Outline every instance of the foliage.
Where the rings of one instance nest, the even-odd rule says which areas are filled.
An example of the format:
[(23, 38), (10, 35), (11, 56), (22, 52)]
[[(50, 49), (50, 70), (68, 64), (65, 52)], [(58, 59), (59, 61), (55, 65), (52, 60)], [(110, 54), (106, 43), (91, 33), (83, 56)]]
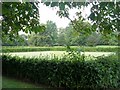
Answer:
[[(54, 7), (59, 7), (59, 11), (56, 13), (61, 17), (67, 17), (71, 22), (72, 23), (76, 26), (76, 25), (79, 26), (76, 23), (76, 21), (71, 20), (69, 16), (69, 9), (75, 8), (74, 7), (79, 9), (83, 6), (87, 6), (92, 3), (92, 5), (91, 12), (92, 12), (89, 17), (93, 22), (92, 21), (93, 25), (94, 28), (98, 28), (101, 33), (110, 33), (115, 31), (119, 31), (119, 27), (118, 22), (120, 7), (119, 7), (120, 2), (115, 2), (117, 3), (111, 2), (91, 2), (91, 3), (89, 2), (54, 2), (51, 0), (51, 2), (41, 1), (43, 3), (47, 6)], [(24, 3), (18, 2), (3, 2), (2, 5), (3, 13), (2, 18), (3, 16), (3, 25), (2, 29), (3, 31), (3, 35), (6, 34), (10, 36), (14, 36), (18, 34), (18, 32), (22, 30), (23, 31), (27, 33), (28, 32), (33, 32), (31, 31), (38, 32), (42, 30), (40, 29), (44, 29), (44, 26), (42, 26), (39, 24), (38, 17), (39, 19), (38, 10), (38, 2), (22, 2)], [(80, 20), (82, 19), (81, 14), (81, 12), (77, 14)], [(83, 32), (91, 33), (91, 30), (86, 30)]]
[(95, 60), (83, 60), (85, 59), (81, 56), (77, 55), (78, 56), (72, 56), (75, 58), (65, 57), (60, 59), (56, 58), (49, 60), (46, 59), (48, 58), (26, 58), (12, 57), (8, 55), (2, 55), (2, 63), (3, 75), (7, 75), (13, 77), (30, 80), (31, 82), (38, 83), (46, 84), (50, 85), (54, 87), (59, 87), (78, 88), (120, 88), (120, 66), (120, 62), (118, 59), (117, 55), (113, 55), (106, 57), (103, 56), (98, 58)]
[(58, 37), (57, 41), (58, 45), (64, 46), (63, 45), (65, 46), (66, 45), (73, 45), (73, 38), (74, 40), (75, 36), (78, 36), (74, 34), (77, 32), (74, 31), (72, 25), (67, 26), (69, 27), (64, 28), (60, 28), (58, 31)]
[[(82, 6), (85, 7), (89, 5), (91, 5), (92, 6), (91, 11), (91, 13), (89, 17), (87, 18), (90, 19), (92, 21), (94, 30), (93, 31), (97, 29), (97, 31), (102, 32), (100, 33), (107, 35), (105, 34), (109, 34), (115, 31), (119, 32), (120, 25), (118, 25), (120, 12), (120, 1), (109, 2), (93, 1), (95, 0), (90, 1), (88, 0), (85, 2), (64, 2), (64, 0), (60, 2), (53, 2), (53, 0), (50, 1), (52, 2), (42, 2), (47, 6), (54, 7), (58, 6), (56, 7), (59, 7), (58, 15), (61, 17), (65, 17), (69, 19), (74, 25), (78, 27), (78, 26), (74, 20), (71, 20), (69, 16), (69, 10), (75, 8), (76, 8), (80, 9)], [(80, 13), (79, 11), (77, 15), (79, 18), (80, 19), (84, 18), (82, 17), (81, 16), (81, 12), (82, 14), (81, 10)], [(89, 31), (85, 31), (85, 33), (91, 33), (91, 31), (87, 30)]]
[(52, 46), (56, 43), (57, 37), (57, 27), (55, 23), (51, 21), (47, 21), (46, 28), (46, 30), (45, 35), (49, 37), (49, 42), (47, 43), (51, 46), (52, 44)]
[(105, 36), (101, 35), (100, 41), (99, 44), (106, 45), (118, 45), (119, 47), (119, 41), (118, 36), (116, 39), (116, 36), (112, 33), (110, 34), (109, 34)]
[[(70, 22), (69, 26), (64, 29), (63, 28), (59, 29), (58, 39), (57, 42), (58, 40), (58, 45), (77, 45), (77, 46), (81, 45), (85, 45), (85, 39), (89, 36), (87, 35), (82, 33), (81, 31), (83, 31), (83, 32), (89, 29), (90, 29), (90, 25), (88, 26), (84, 26), (82, 25), (89, 24), (88, 22), (84, 22), (82, 20), (80, 24), (79, 22), (79, 27), (77, 28), (74, 28), (74, 26), (77, 27), (75, 25), (73, 26)], [(78, 24), (76, 20), (77, 26)]]
[[(90, 34), (86, 40), (86, 45), (91, 46), (96, 46), (97, 44), (101, 44), (98, 42), (100, 42), (102, 35), (98, 33), (92, 33), (91, 36)], [(103, 44), (105, 43), (100, 43)]]
[(98, 28), (98, 30), (102, 33), (106, 34), (111, 33), (115, 31), (118, 31), (119, 33), (119, 28), (120, 28), (118, 24), (119, 20), (118, 20), (120, 13), (120, 2), (115, 2), (117, 3), (113, 2), (98, 2), (96, 3), (92, 3), (92, 5), (93, 5), (91, 9), (91, 13), (89, 17), (93, 22), (93, 27)]
[[(79, 27), (75, 29), (71, 24), (67, 27), (64, 29), (65, 28), (61, 28), (58, 30), (58, 34), (57, 45), (62, 45), (63, 47), (63, 45), (78, 46), (84, 46), (82, 45), (89, 46), (104, 45), (118, 45), (118, 39), (115, 35), (115, 33), (118, 33), (116, 32), (115, 32), (105, 36), (99, 32), (92, 32), (91, 27), (93, 26), (89, 25), (90, 24), (87, 22), (82, 22), (82, 24), (79, 23)], [(88, 30), (89, 31), (90, 29), (91, 33), (86, 33), (88, 34), (84, 33)], [(88, 25), (89, 26), (83, 26), (82, 28), (82, 25), (86, 25), (87, 23)], [(76, 23), (78, 24), (77, 21)], [(83, 30), (80, 30), (81, 29)]]
[(36, 46), (52, 46), (56, 44), (57, 40), (57, 27), (55, 23), (51, 21), (47, 21), (47, 22), (46, 26), (45, 24), (46, 28), (45, 30), (40, 32), (36, 34), (30, 34), (28, 38), (28, 41), (29, 45)]
[(38, 34), (40, 33), (36, 34), (33, 33), (29, 35), (28, 38), (28, 42), (29, 46), (45, 46), (47, 41), (48, 41), (48, 37), (47, 37), (44, 35), (42, 35)]
[[(2, 26), (3, 43), (6, 41), (10, 43), (12, 43), (15, 41), (20, 41), (18, 40), (13, 40), (16, 39), (19, 31), (23, 31), (27, 33), (32, 32), (34, 31), (35, 33), (40, 32), (40, 33), (30, 36), (28, 43), (29, 43), (36, 46), (42, 46), (46, 45), (50, 46), (57, 45), (68, 45), (66, 44), (75, 45), (87, 45), (84, 43), (87, 43), (86, 40), (89, 41), (87, 38), (88, 37), (89, 38), (90, 37), (90, 42), (93, 37), (94, 40), (92, 33), (97, 30), (99, 34), (100, 33), (111, 33), (115, 32), (114, 35), (118, 35), (119, 34), (118, 31), (119, 26), (118, 24), (119, 6), (119, 2), (116, 2), (116, 4), (113, 2), (96, 2), (98, 3), (92, 2), (92, 4), (91, 13), (89, 17), (92, 21), (93, 25), (87, 22), (86, 23), (84, 19), (81, 15), (81, 12), (78, 12), (77, 15), (79, 18), (72, 20), (69, 18), (69, 12), (68, 14), (69, 9), (75, 8), (79, 8), (79, 10), (82, 6), (86, 6), (90, 4), (91, 3), (83, 2), (43, 2), (46, 6), (55, 7), (55, 6), (59, 7), (59, 9), (58, 13), (60, 17), (64, 16), (71, 20), (71, 22), (72, 26), (69, 25), (62, 33), (58, 35), (56, 25), (52, 21), (48, 21), (46, 27), (46, 31), (44, 25), (40, 25), (39, 21), (38, 6), (38, 2), (22, 2), (24, 3), (18, 2), (3, 2), (2, 5), (3, 13), (2, 18), (3, 16), (3, 28)], [(110, 39), (112, 40), (104, 40), (100, 39), (100, 42), (97, 43), (103, 44), (116, 45), (117, 40), (114, 38)], [(76, 36), (73, 35), (74, 30), (76, 32), (77, 30), (78, 35)], [(10, 37), (11, 37), (9, 40), (6, 40), (5, 36)], [(95, 42), (91, 43), (92, 45), (96, 45), (96, 39)], [(45, 32), (43, 33), (41, 32), (44, 28)], [(90, 36), (87, 35), (90, 34), (92, 35)], [(107, 43), (105, 42), (110, 41)], [(25, 8), (27, 7), (28, 9)], [(26, 39), (25, 42), (26, 44)]]
[(91, 24), (88, 22), (86, 22), (82, 16), (79, 16), (79, 18), (74, 20), (73, 21), (73, 26), (76, 31), (82, 35), (86, 34), (87, 35), (91, 34), (94, 30), (95, 32), (95, 29), (93, 29)]
[(40, 31), (45, 28), (44, 26), (40, 25), (39, 20), (38, 5), (38, 3), (36, 2), (2, 2), (2, 18), (3, 16), (2, 25), (2, 35), (5, 36), (3, 35), (7, 35), (11, 38), (15, 38), (18, 34), (19, 31), (22, 31), (26, 33), (30, 32), (28, 33), (34, 32), (36, 33)]
[(28, 45), (27, 36), (23, 34), (21, 35), (16, 36), (16, 38), (14, 39), (9, 38), (9, 35), (6, 35), (2, 36), (2, 46), (27, 46)]
[[(58, 37), (57, 41), (58, 45), (63, 46), (67, 45), (66, 44), (66, 42), (65, 37), (66, 39), (65, 35), (66, 37), (65, 30), (64, 28), (60, 28), (59, 30), (58, 28)], [(67, 38), (68, 40), (68, 37)]]

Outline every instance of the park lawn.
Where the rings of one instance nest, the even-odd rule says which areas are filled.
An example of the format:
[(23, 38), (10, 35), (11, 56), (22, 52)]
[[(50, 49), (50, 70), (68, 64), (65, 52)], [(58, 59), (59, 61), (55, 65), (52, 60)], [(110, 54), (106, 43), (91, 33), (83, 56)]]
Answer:
[(104, 45), (97, 45), (99, 46), (94, 46), (96, 47), (107, 48), (113, 48), (120, 47), (120, 46), (116, 46)]
[(28, 89), (33, 90), (35, 89), (40, 90), (64, 90), (64, 88), (59, 88), (48, 86), (41, 84), (43, 85), (39, 84), (41, 85), (37, 84), (34, 84), (30, 82), (28, 82), (30, 83), (26, 82), (16, 79), (4, 76), (2, 76), (2, 88), (7, 90), (8, 88), (8, 90), (11, 89), (9, 90), (16, 89), (24, 89), (22, 90), (26, 89), (30, 90)]
[(41, 90), (45, 87), (41, 86), (40, 86), (26, 82), (25, 82), (15, 79), (3, 76), (2, 79), (2, 88), (40, 88), (40, 90)]
[[(48, 47), (59, 48), (65, 48), (67, 46), (1, 46), (4, 48), (44, 48)], [(110, 48), (108, 47), (113, 48), (118, 47), (120, 46), (116, 46), (104, 45), (99, 45), (97, 46), (93, 46), (95, 47), (99, 47)], [(90, 46), (69, 46), (74, 48), (79, 47), (92, 47)]]
[[(36, 52), (41, 51), (64, 51), (69, 50), (64, 46), (58, 46), (48, 47), (42, 46), (44, 47), (38, 46), (2, 46), (2, 51), (0, 51), (5, 53), (14, 52), (33, 52), (38, 51)], [(74, 51), (79, 51), (83, 52), (81, 51), (90, 52), (115, 52), (119, 49), (117, 48), (120, 48), (120, 47), (116, 46), (96, 46), (92, 47), (88, 46), (71, 46), (71, 49)]]
[[(39, 52), (13, 52), (9, 53), (10, 55), (15, 56), (24, 57), (22, 56), (30, 58), (29, 57), (31, 58), (34, 57), (43, 57), (54, 58), (54, 56), (61, 57), (69, 53), (65, 51), (41, 51)], [(111, 54), (114, 54), (114, 52), (81, 52), (81, 54), (84, 54), (86, 56), (92, 56), (96, 57), (104, 55), (107, 56)]]

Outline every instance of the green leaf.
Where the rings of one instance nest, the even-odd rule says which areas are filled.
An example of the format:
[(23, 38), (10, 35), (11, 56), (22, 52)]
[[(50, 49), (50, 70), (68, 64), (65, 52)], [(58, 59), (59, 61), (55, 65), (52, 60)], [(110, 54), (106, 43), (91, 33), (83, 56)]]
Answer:
[(65, 3), (61, 2), (60, 1), (59, 6), (60, 10), (64, 10), (65, 8)]

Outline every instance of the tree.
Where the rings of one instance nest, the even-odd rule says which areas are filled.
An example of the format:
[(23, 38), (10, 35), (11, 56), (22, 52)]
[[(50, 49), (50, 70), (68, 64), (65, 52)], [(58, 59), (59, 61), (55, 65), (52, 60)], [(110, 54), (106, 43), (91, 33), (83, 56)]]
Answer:
[(93, 30), (94, 31), (96, 30), (92, 29), (92, 25), (88, 22), (86, 21), (81, 17), (79, 18), (74, 20), (73, 22), (74, 24), (71, 23), (73, 30), (74, 34), (73, 32), (74, 36), (72, 42), (73, 44), (80, 45), (86, 45), (85, 42), (86, 44), (86, 40), (88, 36), (92, 34)]
[(2, 44), (0, 45), (5, 46), (27, 46), (28, 44), (27, 40), (27, 36), (23, 34), (22, 35), (18, 35), (16, 38), (11, 40), (9, 37), (9, 35), (4, 35), (4, 37), (2, 37)]
[(48, 42), (50, 46), (51, 46), (55, 45), (57, 37), (57, 28), (56, 24), (52, 21), (47, 21), (45, 33), (44, 31), (44, 34), (49, 37), (49, 42)]
[[(109, 34), (115, 31), (118, 31), (119, 32), (120, 25), (118, 25), (120, 14), (120, 1), (116, 2), (117, 1), (111, 2), (102, 2), (95, 0), (93, 0), (89, 1), (89, 0), (85, 2), (61, 2), (63, 1), (59, 2), (51, 2), (53, 3), (47, 2), (43, 2), (46, 6), (50, 6), (53, 7), (58, 6), (59, 8), (59, 9), (58, 13), (60, 17), (65, 17), (69, 19), (74, 24), (77, 24), (73, 22), (73, 19), (72, 21), (69, 16), (69, 11), (68, 13), (69, 9), (75, 8), (74, 7), (79, 9), (80, 8), (82, 7), (80, 6), (85, 6), (85, 7), (91, 4), (92, 4), (91, 13), (89, 17), (87, 18), (93, 21), (92, 24), (93, 22), (93, 26), (96, 30), (96, 28), (103, 34)], [(81, 11), (77, 13), (78, 17), (81, 17)]]
[(107, 34), (117, 31), (119, 31), (120, 25), (118, 25), (120, 14), (120, 2), (115, 2), (117, 3), (113, 2), (95, 2), (97, 3), (92, 3), (92, 5), (93, 5), (91, 9), (91, 13), (89, 17), (93, 22), (93, 24), (94, 28), (98, 28), (98, 30), (102, 33)]
[(98, 44), (101, 45), (118, 45), (118, 38), (116, 38), (116, 36), (112, 33), (117, 33), (115, 32), (111, 33), (113, 34), (107, 34), (109, 35), (105, 36), (101, 34), (101, 36), (100, 40)]
[(46, 28), (45, 30), (38, 33), (37, 34), (33, 33), (30, 35), (29, 36), (28, 41), (30, 45), (41, 46), (51, 46), (56, 45), (57, 39), (57, 27), (55, 23), (51, 21), (47, 21), (47, 22), (46, 26), (45, 24)]
[(65, 29), (63, 28), (59, 28), (58, 33), (58, 37), (57, 41), (58, 45), (62, 46), (66, 45), (65, 34)]
[[(91, 13), (89, 17), (93, 22), (93, 27), (103, 34), (111, 33), (115, 31), (118, 31), (118, 33), (117, 33), (120, 39), (119, 31), (120, 25), (118, 25), (120, 12), (120, 1), (115, 3), (113, 2), (100, 2), (96, 1), (96, 2), (93, 0), (93, 2), (62, 2), (64, 1), (58, 2), (54, 2), (51, 0), (51, 2), (45, 2), (41, 1), (47, 6), (54, 7), (59, 7), (59, 11), (56, 13), (61, 17), (65, 17), (69, 19), (73, 25), (73, 26), (78, 27), (77, 23), (70, 19), (68, 10), (73, 8), (73, 7), (77, 8), (81, 8), (81, 6), (86, 6), (92, 3)], [(3, 25), (2, 29), (3, 31), (3, 35), (6, 34), (10, 35), (8, 36), (13, 36), (17, 35), (20, 30), (23, 30), (25, 32), (30, 32), (32, 31), (37, 32), (45, 27), (40, 26), (39, 22), (38, 21), (38, 17), (39, 17), (38, 13), (38, 9), (37, 5), (38, 3), (29, 2), (23, 3), (18, 2), (12, 3), (14, 2), (8, 2), (10, 3), (3, 2), (2, 8), (3, 10)], [(82, 19), (81, 18), (81, 13), (76, 14)], [(84, 31), (88, 33), (90, 32), (90, 33), (92, 32), (88, 30)], [(38, 28), (37, 26), (39, 26), (39, 30)], [(34, 29), (35, 28), (37, 29)]]
[(19, 31), (22, 31), (27, 33), (30, 32), (30, 33), (33, 32), (38, 33), (36, 32), (42, 31), (40, 30), (45, 28), (45, 27), (40, 25), (39, 20), (38, 6), (38, 2), (2, 2), (2, 18), (3, 16), (2, 23), (2, 35), (5, 36), (3, 35), (8, 35), (10, 38), (15, 37), (17, 36)]
[(98, 45), (101, 39), (101, 34), (99, 33), (93, 32), (95, 33), (93, 33), (87, 37), (85, 41), (87, 43), (84, 43), (88, 46), (94, 46)]
[[(83, 31), (83, 33), (86, 31), (84, 30), (89, 30), (90, 28), (90, 26), (88, 22), (80, 22), (79, 24), (79, 28), (73, 28), (73, 24), (72, 26), (70, 22), (69, 26), (63, 29), (61, 29), (59, 30), (58, 39), (58, 44), (61, 45), (79, 45), (77, 46), (81, 45), (85, 45), (85, 41), (89, 34), (81, 34), (82, 32), (79, 31)], [(87, 24), (89, 25), (87, 27), (86, 23)], [(86, 26), (82, 26), (82, 25), (86, 25)], [(76, 29), (78, 30), (75, 30)]]
[(34, 33), (30, 34), (28, 37), (28, 44), (31, 46), (49, 46), (49, 37), (44, 34), (41, 34), (41, 32), (36, 34)]

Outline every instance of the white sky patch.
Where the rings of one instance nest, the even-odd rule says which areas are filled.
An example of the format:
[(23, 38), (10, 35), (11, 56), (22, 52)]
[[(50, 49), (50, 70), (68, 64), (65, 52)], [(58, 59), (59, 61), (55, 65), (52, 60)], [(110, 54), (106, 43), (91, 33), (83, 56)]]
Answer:
[(57, 8), (55, 9), (54, 9), (42, 4), (40, 4), (39, 13), (40, 11), (40, 23), (42, 23), (46, 24), (47, 21), (50, 20), (56, 23), (56, 24), (58, 28), (63, 27), (65, 28), (68, 24), (69, 22), (70, 21), (66, 18), (61, 18), (57, 15), (56, 14), (58, 10)]
[(22, 31), (17, 32), (19, 33), (19, 35), (25, 34), (23, 35), (28, 35), (28, 34)]
[[(56, 23), (57, 27), (58, 28), (62, 28), (60, 27), (65, 28), (67, 25), (68, 27), (68, 25), (70, 22), (71, 21), (66, 18), (61, 18), (57, 15), (56, 14), (59, 9), (57, 8), (59, 7), (53, 8), (49, 7), (45, 5), (44, 6), (42, 2), (40, 5), (39, 11), (40, 15), (40, 23), (46, 24), (47, 21), (50, 20)], [(70, 16), (69, 16), (72, 20), (76, 18), (77, 18), (76, 13), (76, 12), (80, 11), (79, 10), (75, 8), (70, 10), (69, 11)], [(83, 9), (82, 17), (83, 16), (85, 18), (87, 18), (90, 13), (90, 7), (92, 6), (88, 6), (88, 7)]]
[(92, 6), (90, 3), (90, 5), (86, 6), (88, 7), (82, 8), (83, 13), (82, 11), (82, 16), (87, 19), (87, 17), (90, 15), (91, 11), (90, 10)]

